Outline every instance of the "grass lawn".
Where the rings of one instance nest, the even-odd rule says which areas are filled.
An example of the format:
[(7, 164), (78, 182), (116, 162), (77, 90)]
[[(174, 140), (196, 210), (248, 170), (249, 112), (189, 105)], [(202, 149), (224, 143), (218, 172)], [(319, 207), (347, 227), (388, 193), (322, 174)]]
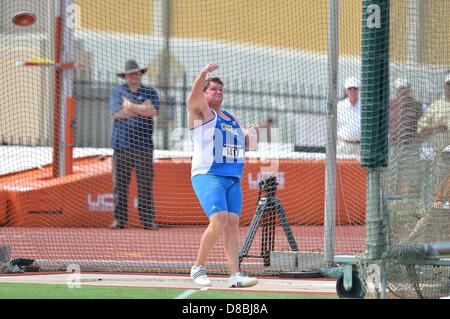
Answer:
[[(65, 285), (51, 284), (30, 284), (0, 283), (0, 299), (174, 299), (185, 291), (181, 289), (155, 288), (117, 287), (94, 286), (82, 285), (81, 288), (69, 288)], [(335, 296), (319, 295), (268, 293), (243, 292), (239, 291), (235, 292), (208, 290), (210, 291), (196, 291), (185, 299), (323, 299), (338, 298)]]

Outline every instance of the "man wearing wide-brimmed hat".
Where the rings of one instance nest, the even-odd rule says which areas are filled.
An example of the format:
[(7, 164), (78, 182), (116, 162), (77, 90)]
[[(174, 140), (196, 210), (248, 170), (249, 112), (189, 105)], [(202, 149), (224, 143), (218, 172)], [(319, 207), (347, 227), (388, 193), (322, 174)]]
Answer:
[(148, 69), (149, 68), (140, 68), (135, 60), (127, 60), (125, 64), (125, 71), (121, 72), (117, 74), (118, 76), (125, 79), (127, 75), (133, 74), (137, 73), (142, 75), (146, 73)]
[(128, 196), (132, 170), (136, 170), (138, 194), (138, 210), (141, 221), (145, 229), (157, 229), (153, 204), (152, 188), (153, 176), (153, 118), (157, 115), (160, 103), (156, 89), (142, 84), (142, 75), (147, 72), (147, 68), (140, 68), (137, 62), (133, 60), (127, 60), (123, 71), (116, 75), (126, 80), (126, 83), (119, 85), (112, 94), (109, 101), (109, 108), (114, 119), (112, 139), (112, 148), (114, 149), (113, 162), (114, 204), (114, 221), (110, 228), (117, 229), (124, 229), (128, 220)]

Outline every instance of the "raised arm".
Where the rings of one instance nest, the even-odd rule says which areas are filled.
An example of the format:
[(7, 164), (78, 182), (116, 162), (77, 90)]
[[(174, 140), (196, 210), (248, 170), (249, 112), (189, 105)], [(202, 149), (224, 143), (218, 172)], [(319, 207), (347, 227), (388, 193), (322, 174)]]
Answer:
[(207, 120), (211, 116), (209, 109), (203, 90), (207, 75), (215, 70), (219, 67), (218, 65), (213, 63), (209, 63), (204, 67), (198, 75), (193, 84), (192, 89), (187, 99), (187, 106), (190, 126), (193, 126), (192, 121), (200, 120), (203, 121)]

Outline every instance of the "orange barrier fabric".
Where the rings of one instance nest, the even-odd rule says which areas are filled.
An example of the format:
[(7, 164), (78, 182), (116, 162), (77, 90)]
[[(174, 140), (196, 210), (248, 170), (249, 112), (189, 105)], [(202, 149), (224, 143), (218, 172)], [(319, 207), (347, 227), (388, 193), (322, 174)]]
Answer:
[(7, 210), (7, 192), (3, 190), (0, 189), (0, 226), (6, 224), (8, 219)]
[[(51, 165), (37, 170), (31, 170), (0, 177), (0, 221), (8, 216), (8, 224), (12, 226), (67, 227), (106, 227), (113, 222), (113, 208), (111, 158), (95, 157), (75, 160), (73, 174), (56, 178), (52, 177)], [(274, 172), (279, 185), (276, 195), (280, 199), (289, 223), (293, 225), (323, 225), (325, 181), (325, 162), (321, 160), (278, 160)], [(190, 225), (207, 224), (208, 220), (202, 211), (191, 185), (189, 159), (163, 159), (155, 161), (153, 192), (157, 223), (164, 225)], [(366, 173), (357, 160), (338, 161), (336, 224), (363, 224), (365, 220)], [(266, 164), (254, 159), (247, 162), (244, 171), (242, 183), (244, 201), (241, 222), (242, 226), (250, 224), (258, 205), (258, 183), (265, 175)], [(142, 227), (137, 212), (137, 198), (136, 181), (134, 173), (130, 185), (129, 208), (129, 225), (133, 227)], [(2, 204), (2, 192), (8, 201), (8, 214)]]

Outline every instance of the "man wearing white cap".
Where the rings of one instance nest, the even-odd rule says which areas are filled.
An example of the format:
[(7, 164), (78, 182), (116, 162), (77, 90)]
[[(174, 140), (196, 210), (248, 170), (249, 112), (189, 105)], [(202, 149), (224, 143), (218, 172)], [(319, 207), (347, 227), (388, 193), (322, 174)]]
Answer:
[(360, 147), (361, 129), (360, 125), (361, 119), (361, 105), (359, 95), (360, 82), (353, 76), (346, 79), (344, 85), (346, 98), (338, 103), (337, 108), (337, 153), (342, 154), (360, 155)]
[(450, 194), (446, 194), (447, 190), (447, 180), (450, 170), (450, 153), (449, 149), (450, 141), (450, 135), (448, 128), (450, 125), (450, 73), (445, 78), (445, 93), (443, 97), (431, 104), (427, 112), (423, 114), (418, 123), (418, 132), (424, 140), (434, 135), (434, 149), (436, 153), (435, 159), (436, 163), (435, 178), (437, 183), (436, 188), (435, 200), (439, 202), (445, 202), (450, 200)]

